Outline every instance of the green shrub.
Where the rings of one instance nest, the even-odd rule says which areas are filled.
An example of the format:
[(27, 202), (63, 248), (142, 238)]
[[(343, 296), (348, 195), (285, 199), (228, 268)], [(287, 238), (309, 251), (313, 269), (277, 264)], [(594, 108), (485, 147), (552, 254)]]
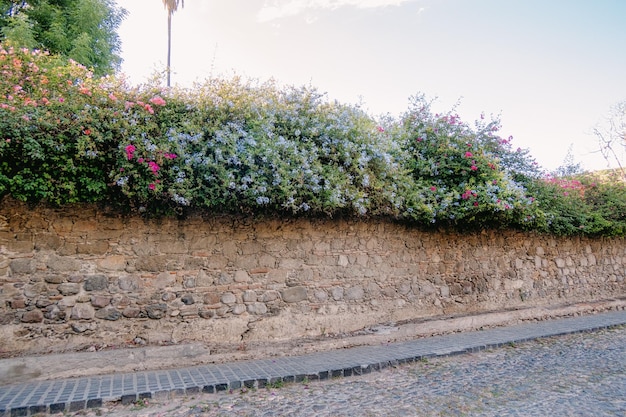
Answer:
[(547, 177), (535, 180), (529, 187), (545, 214), (546, 222), (540, 230), (560, 235), (623, 236), (626, 230), (626, 184), (617, 177), (601, 177), (590, 174), (583, 174), (572, 177), (564, 178)]
[(163, 89), (155, 83), (131, 87), (120, 77), (94, 78), (85, 67), (37, 51), (0, 49), (0, 197), (7, 195), (24, 201), (59, 205), (85, 202), (111, 205), (121, 211), (136, 211), (147, 215), (182, 214), (188, 211), (276, 216), (382, 216), (424, 227), (440, 227), (467, 230), (508, 227), (564, 235), (626, 235), (626, 193), (623, 181), (587, 176), (567, 178), (546, 178), (526, 150), (512, 148), (511, 140), (498, 137), (499, 122), (479, 120), (472, 126), (462, 122), (455, 113), (433, 114), (424, 96), (415, 96), (407, 112), (398, 119), (388, 117), (377, 121), (356, 106), (331, 102), (313, 88), (280, 87), (272, 82), (260, 83), (238, 78), (208, 80), (189, 89)]
[[(535, 224), (540, 213), (534, 199), (528, 196), (523, 185), (515, 180), (514, 176), (520, 177), (520, 173), (511, 169), (512, 152), (507, 148), (509, 141), (503, 140), (496, 135), (498, 128), (497, 120), (484, 124), (478, 123), (474, 129), (460, 120), (459, 116), (452, 112), (441, 115), (431, 113), (429, 103), (421, 96), (416, 96), (408, 113), (404, 115), (398, 136), (399, 148), (403, 166), (407, 168), (414, 181), (405, 192), (408, 198), (404, 215), (422, 222), (426, 221), (435, 224), (441, 223), (463, 228), (488, 227), (520, 227), (529, 228)], [(509, 157), (509, 164), (502, 158)]]

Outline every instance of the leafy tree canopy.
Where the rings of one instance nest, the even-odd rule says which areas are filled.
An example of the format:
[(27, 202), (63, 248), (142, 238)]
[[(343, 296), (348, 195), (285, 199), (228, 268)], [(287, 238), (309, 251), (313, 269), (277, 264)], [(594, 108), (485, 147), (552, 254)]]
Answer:
[(0, 38), (5, 44), (32, 49), (41, 49), (70, 58), (94, 70), (97, 76), (111, 73), (118, 68), (121, 62), (120, 52), (121, 42), (116, 31), (126, 14), (125, 10), (117, 6), (114, 0), (0, 0)]

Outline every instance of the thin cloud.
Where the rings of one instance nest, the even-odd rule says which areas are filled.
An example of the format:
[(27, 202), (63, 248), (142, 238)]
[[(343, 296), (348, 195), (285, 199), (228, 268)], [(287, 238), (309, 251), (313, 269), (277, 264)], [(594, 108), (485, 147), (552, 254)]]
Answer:
[(258, 13), (257, 18), (258, 22), (267, 22), (288, 17), (315, 10), (334, 10), (343, 7), (353, 7), (361, 9), (376, 8), (391, 6), (399, 6), (404, 3), (415, 1), (416, 0), (274, 0), (266, 3)]

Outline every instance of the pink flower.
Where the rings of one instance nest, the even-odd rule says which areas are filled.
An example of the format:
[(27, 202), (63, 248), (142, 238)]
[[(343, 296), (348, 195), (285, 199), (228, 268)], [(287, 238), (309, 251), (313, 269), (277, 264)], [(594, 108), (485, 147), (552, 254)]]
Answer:
[(91, 130), (90, 129), (86, 129), (82, 132), (86, 135), (90, 135), (91, 134)]
[(126, 101), (125, 104), (125, 110), (127, 110), (134, 106), (135, 103), (128, 101)]
[(156, 175), (158, 172), (160, 168), (158, 164), (153, 161), (149, 161), (151, 162), (148, 162), (149, 167), (152, 172)]
[(140, 164), (144, 162), (144, 158), (139, 158), (138, 160), (138, 164), (139, 162)]
[(149, 102), (155, 105), (161, 106), (165, 106), (166, 104), (165, 100), (159, 96), (156, 96), (149, 100)]
[(470, 169), (473, 171), (477, 171), (478, 169), (479, 168), (475, 165), (472, 165)]
[(151, 104), (145, 104), (144, 106), (146, 110), (147, 111), (151, 114), (154, 114), (154, 110), (153, 110), (152, 106), (149, 105)]
[(465, 157), (469, 158), (473, 156), (473, 155), (472, 153), (468, 151), (468, 152), (465, 153)]
[(377, 126), (377, 128), (375, 129), (379, 130), (377, 131), (381, 133), (384, 132), (384, 128), (381, 126)]
[(62, 97), (58, 97), (60, 98), (58, 99), (59, 103), (62, 103), (66, 100)]
[(173, 153), (165, 153), (164, 156), (166, 159), (173, 159), (177, 158), (177, 155)]
[(109, 97), (109, 99), (113, 101), (117, 101), (117, 97), (112, 93), (110, 93), (108, 97)]
[(477, 207), (478, 205), (479, 207), (479, 203), (478, 202), (474, 202), (473, 205)]
[(127, 155), (127, 159), (130, 160), (133, 158), (133, 155), (136, 149), (136, 148), (134, 145), (130, 144), (126, 146), (125, 149)]
[(151, 190), (155, 190), (156, 186), (154, 183), (150, 183), (148, 187)]
[(430, 190), (434, 192), (438, 189), (434, 186), (431, 186), (430, 189)]

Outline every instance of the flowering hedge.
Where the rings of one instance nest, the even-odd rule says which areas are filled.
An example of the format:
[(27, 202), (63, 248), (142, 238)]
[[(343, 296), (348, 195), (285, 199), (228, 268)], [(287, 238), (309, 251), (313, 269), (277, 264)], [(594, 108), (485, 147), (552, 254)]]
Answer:
[[(376, 120), (357, 107), (328, 101), (313, 88), (278, 87), (273, 83), (255, 83), (237, 78), (228, 80), (212, 79), (185, 90), (164, 90), (154, 84), (132, 87), (119, 77), (94, 78), (85, 67), (41, 52), (0, 48), (0, 194), (35, 203), (62, 204), (89, 202), (110, 205), (121, 211), (139, 211), (150, 215), (192, 212), (327, 216), (383, 216), (425, 227), (481, 228), (510, 227), (564, 234), (625, 235), (626, 191), (619, 181), (545, 179), (526, 150), (513, 150), (510, 139), (498, 137), (498, 121), (478, 120), (473, 127), (461, 121), (453, 111), (442, 115), (432, 113), (428, 102), (421, 95), (414, 98), (408, 111), (398, 119)], [(579, 181), (571, 193), (563, 190)]]

